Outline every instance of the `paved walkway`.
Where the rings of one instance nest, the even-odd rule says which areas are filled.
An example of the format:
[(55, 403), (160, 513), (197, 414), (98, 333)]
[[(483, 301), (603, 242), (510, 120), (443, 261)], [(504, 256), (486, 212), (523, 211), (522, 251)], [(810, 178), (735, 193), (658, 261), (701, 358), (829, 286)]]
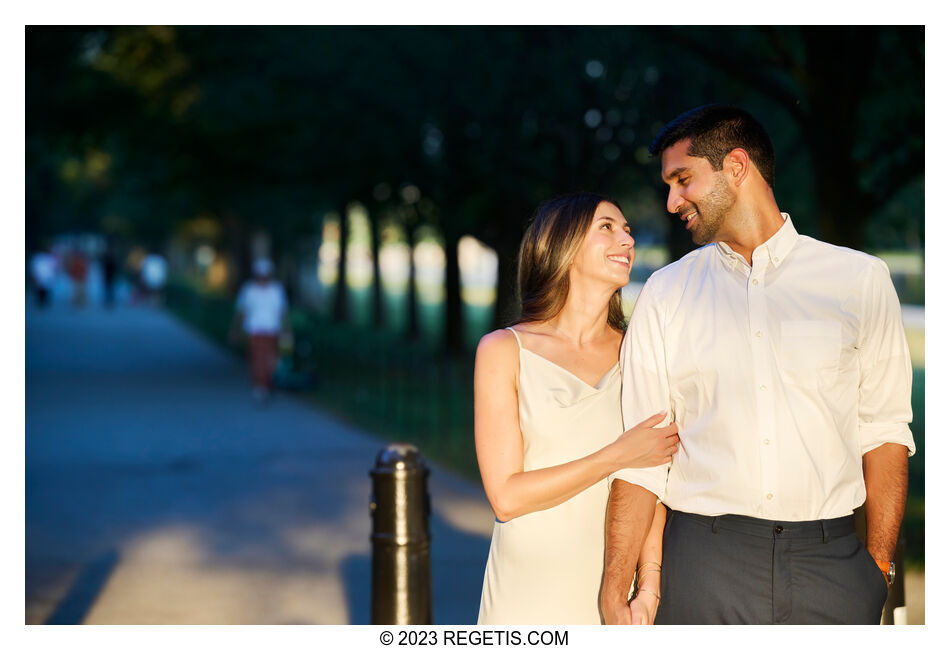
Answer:
[[(370, 598), (370, 469), (383, 443), (292, 397), (281, 394), (264, 409), (253, 406), (243, 365), (161, 311), (143, 307), (121, 307), (111, 312), (95, 305), (81, 311), (59, 304), (46, 311), (26, 307), (26, 623), (227, 624), (368, 623)], [(430, 483), (432, 503), (434, 618), (438, 624), (474, 624), (493, 519), (480, 488), (433, 467)]]
[[(383, 443), (289, 396), (282, 395), (264, 409), (253, 406), (243, 365), (162, 312), (143, 307), (121, 307), (111, 313), (96, 305), (80, 311), (60, 304), (45, 312), (26, 307), (26, 623), (222, 624), (369, 623), (370, 592), (369, 470)], [(437, 624), (474, 624), (493, 519), (480, 488), (433, 467), (430, 485), (432, 504), (434, 617)], [(923, 574), (911, 573), (907, 583), (908, 623), (924, 623)]]

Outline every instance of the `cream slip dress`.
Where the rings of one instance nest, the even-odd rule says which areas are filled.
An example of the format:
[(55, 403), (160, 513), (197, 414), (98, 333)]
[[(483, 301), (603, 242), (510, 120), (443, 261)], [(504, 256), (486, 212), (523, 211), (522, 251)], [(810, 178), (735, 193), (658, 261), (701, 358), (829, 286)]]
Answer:
[[(560, 505), (514, 518), (506, 522), (495, 521), (483, 585), (478, 624), (601, 624), (598, 602), (603, 568), (605, 513), (609, 486), (604, 479)], [(520, 351), (518, 389), (519, 418), (523, 442), (524, 471), (528, 471), (562, 464), (591, 454), (617, 439), (623, 431), (620, 401), (621, 375), (619, 364), (614, 365), (594, 387), (560, 366), (522, 347), (518, 333), (509, 327), (516, 337)]]

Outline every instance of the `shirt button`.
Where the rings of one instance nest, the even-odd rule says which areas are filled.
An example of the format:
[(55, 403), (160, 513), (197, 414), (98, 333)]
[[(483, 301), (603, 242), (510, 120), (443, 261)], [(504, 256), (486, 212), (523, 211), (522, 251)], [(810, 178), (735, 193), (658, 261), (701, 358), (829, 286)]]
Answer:
[(759, 283), (757, 279), (753, 279), (752, 284), (757, 286)]
[(762, 333), (761, 331), (757, 331), (756, 330), (755, 335), (757, 338), (761, 338), (762, 337)]
[(766, 389), (766, 387), (764, 384), (760, 386), (760, 389), (763, 391), (767, 390)]
[(764, 442), (764, 445), (768, 445), (770, 444), (770, 440), (769, 439), (765, 439), (763, 442)]
[(772, 493), (768, 493), (766, 496), (767, 501), (768, 500), (772, 500), (773, 499), (773, 495)]

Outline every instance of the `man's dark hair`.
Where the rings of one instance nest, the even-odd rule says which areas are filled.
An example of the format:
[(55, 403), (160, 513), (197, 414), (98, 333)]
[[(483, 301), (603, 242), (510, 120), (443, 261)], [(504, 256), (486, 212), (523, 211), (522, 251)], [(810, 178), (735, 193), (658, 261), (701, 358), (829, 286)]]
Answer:
[(735, 148), (743, 148), (770, 187), (774, 187), (774, 152), (771, 140), (762, 125), (747, 112), (737, 107), (720, 104), (711, 104), (698, 107), (683, 113), (667, 124), (651, 143), (649, 151), (653, 155), (660, 154), (666, 149), (685, 139), (691, 141), (687, 152), (690, 156), (707, 158), (714, 170), (721, 170), (725, 156)]

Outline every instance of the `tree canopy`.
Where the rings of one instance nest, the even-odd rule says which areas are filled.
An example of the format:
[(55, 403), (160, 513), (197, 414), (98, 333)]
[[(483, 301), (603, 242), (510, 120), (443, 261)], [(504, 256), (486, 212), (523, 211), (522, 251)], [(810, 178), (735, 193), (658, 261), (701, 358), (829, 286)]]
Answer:
[(492, 27), (147, 27), (31, 27), (27, 29), (27, 246), (66, 228), (98, 229), (157, 244), (183, 221), (203, 214), (234, 234), (265, 227), (281, 246), (314, 229), (314, 214), (360, 200), (374, 213), (406, 202), (399, 190), (412, 184), (423, 203), (410, 213), (439, 227), (450, 250), (463, 234), (472, 234), (497, 249), (501, 263), (499, 297), (511, 296), (514, 254), (525, 222), (541, 199), (581, 188), (617, 197), (641, 242), (667, 239), (675, 258), (692, 247), (681, 228), (670, 228), (656, 162), (646, 148), (663, 123), (692, 106), (719, 101), (743, 105), (763, 122), (776, 144), (778, 201), (804, 233), (853, 248), (923, 247), (923, 28), (913, 27)]

